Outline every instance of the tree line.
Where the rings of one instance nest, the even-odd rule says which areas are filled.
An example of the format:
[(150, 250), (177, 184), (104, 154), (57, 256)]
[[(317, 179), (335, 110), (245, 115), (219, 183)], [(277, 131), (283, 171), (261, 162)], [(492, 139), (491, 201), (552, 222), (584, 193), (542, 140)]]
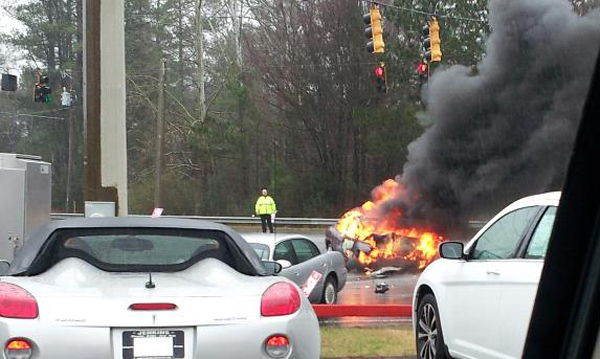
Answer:
[[(153, 206), (156, 127), (160, 69), (163, 59), (167, 62), (165, 98), (166, 120), (165, 167), (163, 190), (165, 214), (216, 215), (250, 215), (261, 187), (266, 186), (277, 201), (281, 216), (335, 217), (367, 199), (372, 188), (400, 172), (406, 160), (407, 148), (431, 123), (421, 96), (428, 83), (418, 78), (416, 69), (422, 57), (421, 33), (429, 14), (438, 14), (441, 30), (443, 61), (433, 71), (453, 64), (474, 65), (485, 53), (485, 39), (491, 30), (487, 22), (487, 1), (477, 0), (397, 0), (383, 9), (386, 52), (381, 58), (367, 53), (362, 15), (368, 11), (369, 2), (353, 0), (252, 0), (223, 2), (214, 0), (125, 0), (128, 166), (130, 213), (149, 213)], [(82, 0), (39, 0), (5, 9), (23, 24), (25, 30), (2, 36), (0, 42), (10, 49), (0, 56), (5, 62), (21, 60), (21, 89), (15, 93), (0, 93), (0, 151), (36, 154), (53, 163), (53, 210), (58, 211), (82, 211), (83, 122), (82, 81)], [(34, 103), (31, 96), (35, 68), (41, 68), (50, 78), (53, 91), (51, 104)], [(388, 93), (377, 93), (373, 69), (381, 61), (386, 62)], [(59, 94), (64, 86), (73, 86), (78, 98), (73, 108), (61, 108)], [(573, 5), (583, 13), (590, 7), (589, 1), (578, 0)], [(69, 139), (69, 124), (73, 133)]]

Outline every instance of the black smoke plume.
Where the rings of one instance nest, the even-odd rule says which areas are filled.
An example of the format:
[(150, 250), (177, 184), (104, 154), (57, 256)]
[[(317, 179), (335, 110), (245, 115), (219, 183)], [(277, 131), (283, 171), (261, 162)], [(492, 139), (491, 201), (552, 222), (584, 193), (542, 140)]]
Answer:
[(486, 53), (482, 61), (474, 69), (463, 66), (453, 66), (436, 72), (430, 80), (425, 96), (428, 114), (435, 122), (423, 135), (409, 146), (409, 157), (400, 179), (419, 200), (400, 198), (387, 204), (388, 208), (400, 206), (414, 219), (443, 227), (452, 226), (473, 218), (487, 218), (500, 208), (523, 196), (561, 188), (600, 43), (600, 13), (597, 9), (584, 16), (576, 15), (570, 2), (562, 0), (491, 0), (489, 6), (490, 24), (492, 31), (486, 43)]

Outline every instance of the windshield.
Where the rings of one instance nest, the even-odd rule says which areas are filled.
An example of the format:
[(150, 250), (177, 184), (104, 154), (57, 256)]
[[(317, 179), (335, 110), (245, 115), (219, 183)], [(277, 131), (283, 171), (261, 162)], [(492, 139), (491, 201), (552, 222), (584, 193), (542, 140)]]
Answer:
[(263, 260), (267, 260), (269, 259), (270, 251), (269, 246), (264, 244), (254, 243), (249, 243), (250, 245), (262, 261)]

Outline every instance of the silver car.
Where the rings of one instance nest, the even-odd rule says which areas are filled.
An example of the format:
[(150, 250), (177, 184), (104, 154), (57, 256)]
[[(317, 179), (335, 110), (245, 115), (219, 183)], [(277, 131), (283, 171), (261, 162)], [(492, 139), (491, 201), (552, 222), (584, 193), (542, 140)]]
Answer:
[(249, 245), (235, 232), (225, 226), (201, 221), (142, 218), (102, 218), (96, 219), (58, 221), (46, 225), (29, 238), (0, 278), (0, 337), (6, 359), (52, 358), (125, 359), (150, 358), (173, 359), (211, 358), (318, 359), (320, 354), (320, 338), (318, 322), (310, 303), (292, 282), (285, 278), (271, 275), (282, 267), (274, 262), (263, 263)]
[(337, 302), (337, 294), (345, 287), (347, 272), (343, 255), (336, 251), (320, 250), (310, 238), (295, 234), (291, 235), (277, 236), (273, 234), (242, 234), (263, 261), (275, 261), (281, 264), (283, 268), (280, 275), (291, 280), (301, 287), (312, 303), (332, 304)]

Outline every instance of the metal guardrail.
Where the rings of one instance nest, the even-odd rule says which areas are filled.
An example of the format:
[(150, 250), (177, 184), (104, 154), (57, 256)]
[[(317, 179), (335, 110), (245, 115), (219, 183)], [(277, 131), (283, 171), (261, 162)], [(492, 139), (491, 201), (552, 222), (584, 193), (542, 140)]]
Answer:
[[(246, 224), (251, 225), (256, 225), (260, 224), (260, 218), (258, 217), (215, 216), (190, 216), (180, 215), (176, 216), (167, 215), (163, 218), (176, 218), (202, 220), (220, 223), (228, 225), (242, 225)], [(317, 218), (308, 218), (278, 217), (276, 219), (276, 223), (281, 226), (323, 226), (328, 227), (336, 224), (339, 219)], [(73, 218), (80, 218), (85, 215), (81, 213), (52, 213), (50, 217), (54, 220)], [(469, 221), (469, 227), (476, 229), (482, 228), (487, 222), (485, 221)], [(132, 215), (132, 217), (151, 217), (148, 215)]]
[[(162, 218), (170, 218), (189, 219), (209, 221), (228, 225), (231, 224), (251, 224), (253, 225), (260, 224), (260, 217), (239, 217), (231, 216), (227, 217), (217, 216), (186, 216), (182, 215), (176, 216), (166, 215)], [(278, 217), (275, 222), (279, 225), (302, 226), (329, 226), (337, 224), (337, 219), (313, 218), (294, 218)], [(84, 215), (80, 213), (51, 213), (51, 219), (55, 220), (73, 218), (82, 218)], [(151, 217), (148, 215), (130, 215), (133, 217)]]

